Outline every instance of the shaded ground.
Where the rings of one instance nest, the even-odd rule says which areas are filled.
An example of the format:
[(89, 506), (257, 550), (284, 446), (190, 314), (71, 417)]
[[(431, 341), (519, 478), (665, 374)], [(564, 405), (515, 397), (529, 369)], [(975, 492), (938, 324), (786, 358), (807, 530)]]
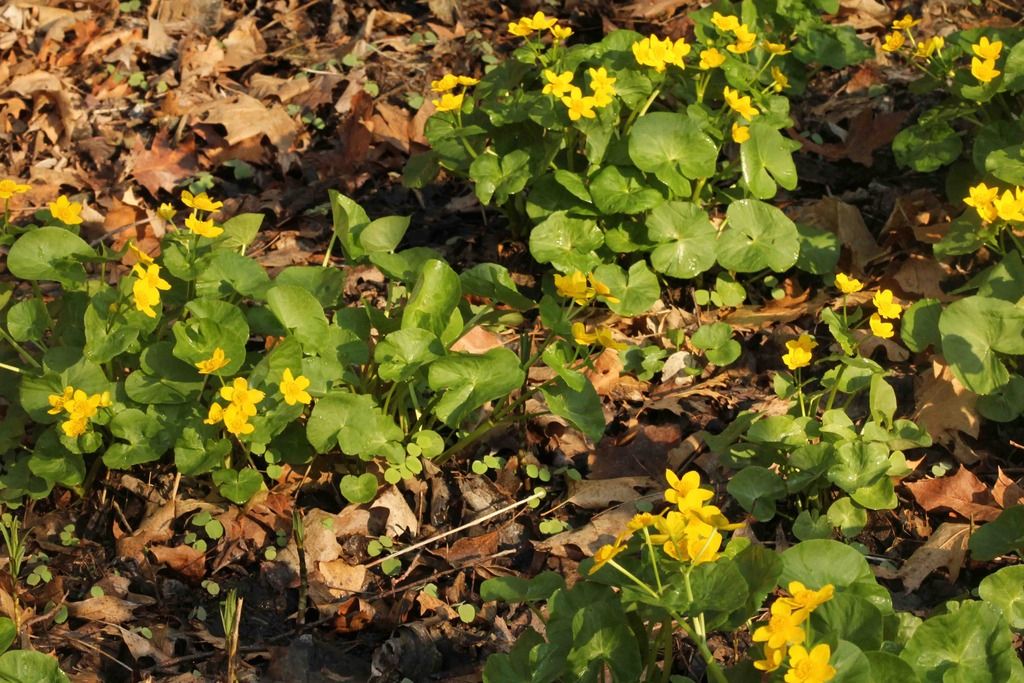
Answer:
[[(444, 472), (429, 472), (423, 484), (386, 494), (368, 509), (347, 507), (329, 468), (284, 476), (267, 496), (241, 510), (218, 498), (206, 481), (176, 480), (170, 468), (102, 475), (83, 500), (65, 491), (26, 509), (26, 522), (54, 577), (27, 596), (37, 613), (31, 646), (56, 653), (75, 681), (214, 680), (225, 670), (219, 606), (231, 587), (244, 597), (240, 650), (245, 680), (324, 681), (415, 680), (475, 681), (488, 652), (506, 649), (531, 615), (479, 603), (477, 586), (491, 576), (554, 569), (573, 576), (576, 564), (604, 539), (593, 514), (653, 490), (665, 467), (697, 466), (720, 485), (723, 472), (692, 435), (722, 429), (740, 409), (782, 410), (772, 398), (769, 372), (779, 368), (779, 339), (808, 324), (825, 301), (806, 288), (818, 283), (792, 278), (783, 301), (739, 309), (726, 318), (745, 336), (745, 355), (735, 366), (685, 382), (664, 374), (646, 383), (628, 375), (613, 352), (599, 357), (593, 378), (611, 419), (605, 439), (595, 446), (553, 420), (500, 435)], [(164, 227), (154, 210), (187, 185), (226, 199), (224, 215), (255, 210), (267, 215), (257, 252), (267, 268), (322, 261), (328, 233), (327, 189), (339, 189), (360, 201), (371, 215), (414, 214), (409, 242), (444, 249), (455, 262), (502, 261), (529, 283), (535, 273), (524, 246), (501, 231), (501, 218), (481, 209), (466, 186), (450, 181), (414, 193), (397, 182), (408, 154), (422, 148), (429, 82), (449, 70), (472, 74), (505, 45), (504, 24), (529, 8), (486, 2), (252, 2), (193, 0), (188, 2), (54, 3), (53, 8), (11, 3), (0, 11), (0, 152), (4, 175), (32, 182), (20, 211), (38, 208), (62, 192), (85, 204), (89, 237), (120, 247), (129, 239), (154, 244)], [(963, 276), (924, 257), (949, 216), (939, 188), (896, 169), (887, 146), (901, 124), (925, 106), (897, 86), (886, 99), (872, 90), (907, 81), (907, 74), (876, 64), (816, 78), (795, 111), (801, 189), (782, 204), (836, 228), (848, 248), (843, 260), (907, 296), (941, 296)], [(1011, 499), (1022, 471), (1003, 444), (1024, 444), (1021, 426), (979, 425), (955, 416), (963, 400), (945, 374), (891, 348), (881, 348), (901, 374), (900, 399), (937, 438), (917, 470), (968, 464), (995, 507)], [(909, 558), (950, 512), (925, 513), (904, 487), (900, 509), (875, 516), (859, 538), (884, 572)], [(573, 464), (588, 480), (571, 488), (556, 475), (552, 495), (538, 511), (521, 507), (407, 555), (398, 574), (384, 576), (371, 541), (387, 534), (400, 546), (430, 538), (521, 499), (535, 484), (525, 466), (561, 467)], [(685, 2), (575, 3), (562, 15), (584, 36), (617, 26), (683, 35)], [(928, 30), (1021, 18), (984, 14), (984, 7), (897, 4), (847, 3), (840, 18), (869, 35), (878, 35), (897, 10), (920, 9)], [(618, 324), (631, 337), (658, 341), (665, 329), (696, 325), (687, 290), (670, 289), (660, 311)], [(970, 564), (955, 583), (935, 574), (910, 595), (895, 577), (889, 585), (905, 608), (928, 608), (978, 584)], [(352, 296), (373, 295), (380, 273), (361, 272), (349, 278)], [(492, 453), (505, 462), (485, 475), (473, 474), (467, 461)], [(290, 537), (295, 510), (308, 530), (303, 561)], [(577, 534), (549, 540), (540, 523), (564, 519)], [(786, 543), (776, 525), (753, 525), (752, 534), (766, 543)], [(299, 565), (311, 570), (307, 608), (300, 611)], [(68, 601), (68, 619), (56, 625), (52, 605)], [(219, 520), (224, 534), (212, 534), (197, 518)], [(462, 603), (478, 608), (467, 624), (457, 614)]]

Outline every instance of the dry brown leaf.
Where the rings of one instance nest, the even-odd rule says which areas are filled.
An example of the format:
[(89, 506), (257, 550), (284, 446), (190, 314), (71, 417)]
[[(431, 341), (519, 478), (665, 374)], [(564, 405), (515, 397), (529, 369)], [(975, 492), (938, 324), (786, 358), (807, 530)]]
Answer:
[(631, 476), (606, 479), (588, 479), (580, 481), (569, 481), (569, 496), (566, 501), (582, 508), (589, 509), (606, 509), (613, 503), (628, 503), (636, 500), (641, 497), (637, 490), (657, 488), (660, 484), (652, 478), (647, 476)]
[(500, 528), (495, 530), (472, 536), (460, 538), (453, 542), (448, 549), (438, 549), (437, 553), (443, 556), (450, 565), (458, 566), (468, 561), (489, 557), (497, 552), (501, 532)]
[(909, 111), (901, 111), (877, 113), (870, 109), (864, 109), (851, 120), (847, 137), (844, 144), (846, 157), (855, 162), (867, 167), (873, 166), (874, 161), (873, 154), (877, 149), (889, 146), (895, 136), (901, 129), (903, 123), (909, 114)]
[(150, 657), (159, 663), (165, 662), (171, 658), (169, 654), (156, 647), (153, 641), (132, 630), (126, 629), (120, 626), (116, 626), (118, 632), (133, 658), (136, 662), (144, 657)]
[(255, 18), (251, 16), (245, 16), (239, 20), (229, 34), (223, 38), (224, 56), (217, 65), (218, 70), (229, 71), (238, 69), (253, 63), (263, 57), (266, 52), (266, 43), (262, 37)]
[[(201, 501), (191, 500), (177, 500), (178, 481), (176, 480), (169, 500), (154, 499), (148, 502), (143, 520), (135, 531), (129, 535), (118, 538), (116, 546), (119, 556), (134, 559), (141, 563), (145, 561), (144, 550), (147, 545), (169, 541), (173, 534), (172, 523), (180, 515), (185, 514), (202, 506)], [(130, 480), (126, 475), (125, 480)]]
[(280, 105), (267, 106), (255, 98), (245, 94), (239, 94), (232, 98), (218, 100), (206, 106), (206, 123), (216, 123), (225, 126), (227, 144), (234, 145), (251, 138), (265, 138), (276, 148), (278, 164), (285, 169), (291, 157), (290, 150), (298, 132), (298, 125)]
[(917, 409), (913, 419), (938, 442), (949, 444), (953, 433), (959, 431), (974, 437), (979, 436), (980, 420), (976, 409), (977, 395), (967, 390), (956, 378), (949, 367), (941, 358), (933, 357), (931, 370), (923, 370), (915, 384), (915, 397)]
[(850, 249), (852, 257), (851, 264), (853, 271), (857, 273), (865, 272), (866, 265), (883, 252), (866, 225), (859, 209), (834, 197), (827, 197), (800, 207), (795, 213), (795, 219), (822, 229), (829, 230), (838, 236), (842, 244)]
[(588, 458), (589, 476), (591, 480), (616, 479), (626, 477), (638, 477), (661, 478), (665, 470), (669, 451), (681, 441), (683, 435), (681, 426), (676, 422), (670, 422), (663, 424), (638, 424), (631, 427), (624, 433), (602, 439), (596, 446), (592, 455)]
[[(57, 119), (47, 124), (48, 134), (52, 142), (67, 139), (74, 127), (74, 122), (82, 115), (73, 105), (69, 90), (58, 77), (45, 71), (37, 70), (14, 78), (0, 91), (0, 95), (15, 93), (33, 99), (36, 116), (32, 119), (36, 122), (43, 113), (42, 108), (46, 106), (46, 102), (53, 102), (57, 109)], [(59, 125), (60, 131), (54, 129), (54, 124)]]
[(402, 493), (395, 486), (390, 486), (377, 496), (371, 505), (371, 510), (382, 508), (388, 511), (388, 516), (386, 527), (388, 535), (395, 537), (408, 532), (412, 538), (417, 536), (419, 529), (418, 519), (406, 501)]
[(804, 316), (817, 312), (827, 302), (828, 298), (824, 293), (819, 293), (811, 299), (810, 290), (806, 290), (799, 295), (771, 301), (760, 307), (752, 306), (740, 306), (721, 319), (735, 328), (756, 331), (769, 327), (780, 322), (791, 322)]
[(963, 565), (971, 532), (971, 524), (946, 522), (942, 524), (936, 529), (927, 542), (913, 553), (899, 570), (898, 575), (907, 591), (912, 591), (918, 589), (926, 577), (943, 566), (947, 569), (950, 582), (955, 582)]
[(605, 348), (593, 361), (593, 369), (588, 369), (583, 372), (593, 385), (599, 396), (607, 396), (613, 391), (620, 380), (623, 365), (618, 352), (613, 349)]
[[(637, 510), (633, 504), (617, 506), (593, 517), (585, 526), (557, 534), (545, 539), (533, 542), (535, 548), (559, 557), (569, 557), (566, 546), (575, 546), (589, 556), (603, 545), (611, 543), (620, 534)], [(640, 499), (654, 502), (662, 498), (662, 493), (646, 495)]]
[(1000, 515), (1001, 510), (997, 505), (988, 487), (962, 465), (954, 475), (908, 483), (906, 485), (920, 506), (929, 512), (938, 509), (948, 509), (966, 518), (981, 521), (991, 521)]
[(917, 254), (912, 254), (903, 263), (893, 277), (896, 282), (904, 292), (944, 301), (950, 299), (941, 288), (941, 283), (947, 276), (947, 272), (941, 263), (932, 257), (927, 257)]
[(1001, 507), (1006, 508), (1020, 504), (1024, 498), (1024, 487), (1017, 483), (1007, 476), (1001, 468), (997, 468), (998, 474), (997, 480), (992, 490), (993, 498)]
[(451, 347), (451, 351), (461, 351), (474, 354), (483, 354), (490, 350), (504, 346), (500, 336), (492, 332), (481, 326), (474, 326), (471, 330), (458, 339)]
[(116, 624), (128, 622), (134, 618), (133, 610), (139, 607), (138, 603), (122, 599), (112, 595), (104, 595), (96, 597), (91, 597), (81, 601), (66, 603), (69, 615), (73, 617), (90, 621), (98, 621)]
[(149, 550), (157, 563), (166, 565), (173, 570), (185, 576), (197, 581), (205, 577), (206, 572), (205, 565), (205, 553), (187, 545), (177, 546), (158, 546), (150, 547)]
[(254, 96), (262, 99), (275, 96), (279, 101), (286, 103), (309, 90), (313, 85), (311, 79), (281, 78), (265, 74), (258, 73), (253, 75), (249, 82), (249, 92)]
[(172, 146), (168, 144), (169, 132), (165, 129), (160, 129), (154, 138), (150, 148), (146, 149), (141, 137), (137, 138), (131, 154), (128, 173), (155, 197), (160, 190), (173, 191), (179, 182), (194, 175), (198, 170), (198, 164), (195, 152), (195, 144), (191, 137), (187, 140)]
[(432, 612), (444, 618), (451, 619), (457, 617), (457, 612), (453, 609), (445, 602), (424, 591), (419, 591), (416, 597), (416, 601), (420, 609), (420, 614), (424, 616)]
[(352, 565), (340, 558), (325, 562), (321, 562), (316, 566), (321, 579), (326, 585), (333, 596), (337, 598), (347, 593), (361, 592), (366, 586), (367, 578), (367, 571), (364, 565)]

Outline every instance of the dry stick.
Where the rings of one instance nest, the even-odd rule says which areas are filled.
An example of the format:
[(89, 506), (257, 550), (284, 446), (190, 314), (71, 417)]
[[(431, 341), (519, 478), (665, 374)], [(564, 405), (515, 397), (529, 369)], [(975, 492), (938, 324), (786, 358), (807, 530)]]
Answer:
[(473, 521), (405, 548), (365, 565), (366, 570), (390, 559), (395, 558), (428, 545), (459, 532), (470, 528), (518, 507), (527, 504), (533, 500), (542, 498), (547, 492), (533, 494), (522, 500), (487, 514)]

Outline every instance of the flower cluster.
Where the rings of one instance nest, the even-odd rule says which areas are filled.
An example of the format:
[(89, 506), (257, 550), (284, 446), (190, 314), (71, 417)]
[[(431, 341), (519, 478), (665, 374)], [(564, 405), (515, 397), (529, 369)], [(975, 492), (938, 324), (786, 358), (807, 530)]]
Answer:
[(156, 318), (154, 307), (159, 306), (161, 301), (160, 292), (169, 290), (172, 286), (160, 276), (160, 266), (153, 263), (151, 258), (147, 256), (133, 266), (132, 272), (137, 278), (132, 285), (133, 298), (136, 308), (150, 318)]
[(542, 93), (551, 95), (560, 99), (565, 106), (570, 120), (576, 121), (582, 118), (596, 118), (595, 107), (599, 108), (611, 104), (616, 93), (614, 85), (617, 79), (609, 75), (605, 67), (588, 68), (590, 95), (584, 96), (582, 90), (573, 84), (573, 71), (558, 73), (546, 68), (542, 74), (545, 81)]
[(221, 387), (220, 394), (221, 398), (229, 403), (225, 408), (215, 401), (210, 407), (207, 418), (203, 420), (205, 424), (215, 424), (223, 422), (227, 431), (236, 436), (246, 435), (254, 432), (254, 426), (247, 420), (257, 414), (256, 405), (264, 399), (265, 393), (259, 390), (250, 388), (246, 379), (242, 378), (235, 378), (230, 386)]
[(974, 208), (984, 223), (991, 223), (1000, 220), (1008, 222), (1024, 222), (1024, 188), (1016, 186), (1013, 190), (1007, 189), (1000, 193), (999, 187), (989, 187), (983, 182), (969, 188), (969, 195), (964, 200), (965, 204)]
[(563, 27), (558, 24), (556, 18), (547, 16), (539, 10), (531, 17), (524, 17), (515, 22), (509, 23), (508, 28), (509, 33), (518, 37), (527, 37), (536, 32), (549, 31), (555, 40), (564, 41), (573, 34), (572, 28)]
[(613, 336), (611, 328), (603, 325), (598, 325), (593, 332), (588, 332), (583, 322), (574, 322), (572, 326), (572, 332), (574, 340), (581, 345), (588, 345), (597, 344), (615, 350), (623, 350), (627, 348), (626, 344), (616, 341)]
[(614, 543), (603, 546), (595, 553), (591, 575), (610, 562), (615, 567), (614, 558), (625, 550), (629, 539), (636, 533), (642, 533), (647, 541), (660, 547), (667, 556), (675, 560), (693, 565), (714, 561), (719, 558), (724, 539), (721, 532), (737, 528), (742, 525), (730, 523), (717, 506), (705, 504), (714, 496), (710, 490), (702, 488), (699, 474), (693, 470), (680, 477), (670, 470), (666, 470), (666, 480), (669, 486), (665, 493), (665, 500), (676, 506), (659, 514), (643, 513), (635, 515)]
[(567, 275), (554, 275), (554, 282), (557, 293), (561, 296), (573, 299), (575, 303), (581, 306), (587, 305), (591, 300), (598, 298), (609, 303), (619, 303), (619, 299), (612, 296), (609, 288), (592, 274), (585, 274), (580, 271), (576, 271)]
[(632, 51), (638, 64), (654, 68), (658, 72), (664, 72), (668, 65), (674, 65), (682, 69), (686, 68), (683, 59), (691, 52), (691, 46), (682, 39), (674, 41), (668, 38), (661, 40), (656, 36), (652, 35), (632, 44)]
[(47, 412), (52, 415), (65, 413), (69, 416), (61, 425), (62, 433), (71, 438), (77, 438), (87, 431), (91, 420), (97, 415), (99, 408), (108, 408), (111, 404), (110, 393), (105, 391), (99, 394), (88, 395), (85, 391), (67, 385), (61, 394), (49, 395), (48, 400), (51, 407)]
[(203, 237), (214, 238), (223, 233), (223, 228), (214, 225), (214, 221), (208, 214), (205, 220), (199, 216), (201, 212), (210, 214), (219, 210), (223, 206), (223, 202), (212, 200), (205, 192), (195, 195), (186, 190), (181, 192), (181, 202), (193, 210), (185, 222), (185, 226), (193, 233)]
[(923, 60), (929, 60), (935, 55), (941, 55), (941, 51), (945, 44), (944, 38), (940, 36), (933, 36), (929, 38), (918, 40), (913, 31), (914, 27), (920, 24), (920, 19), (914, 19), (911, 15), (905, 15), (901, 18), (893, 21), (891, 26), (893, 31), (885, 36), (882, 43), (882, 50), (893, 54), (906, 46), (913, 48), (913, 57)]
[(874, 335), (884, 339), (891, 338), (894, 334), (893, 323), (886, 320), (898, 321), (902, 314), (902, 306), (895, 301), (891, 290), (886, 289), (876, 292), (873, 297), (872, 302), (877, 311), (870, 316), (869, 323), (871, 330)]
[(1000, 56), (1003, 46), (1001, 41), (990, 42), (988, 38), (983, 36), (978, 43), (972, 45), (972, 51), (974, 55), (971, 62), (971, 74), (982, 83), (989, 83), (1002, 73), (996, 67), (996, 61)]
[(816, 608), (831, 599), (834, 593), (834, 585), (828, 584), (817, 590), (811, 589), (798, 581), (792, 581), (787, 585), (789, 596), (779, 598), (771, 605), (769, 623), (758, 628), (751, 634), (754, 642), (764, 644), (764, 658), (753, 663), (760, 671), (771, 672), (780, 668), (788, 651), (788, 667), (784, 680), (788, 683), (823, 683), (835, 677), (836, 669), (829, 664), (831, 650), (827, 644), (819, 644), (808, 650), (805, 645), (806, 632), (802, 625)]
[(813, 349), (817, 347), (817, 343), (808, 333), (802, 333), (798, 339), (787, 341), (786, 344), (787, 351), (781, 358), (789, 370), (796, 370), (800, 368), (808, 366), (811, 362)]
[(753, 50), (756, 44), (757, 37), (755, 33), (751, 31), (747, 25), (740, 23), (739, 18), (733, 15), (723, 15), (718, 12), (713, 12), (712, 23), (720, 32), (732, 34), (734, 42), (727, 46), (727, 50), (733, 54), (742, 55)]
[[(440, 94), (440, 98), (432, 100), (432, 103), (439, 112), (457, 111), (461, 109), (465, 94), (465, 88), (478, 84), (478, 79), (467, 76), (461, 76), (449, 73), (439, 79), (431, 82), (431, 91)], [(453, 92), (458, 86), (464, 89), (457, 93)]]

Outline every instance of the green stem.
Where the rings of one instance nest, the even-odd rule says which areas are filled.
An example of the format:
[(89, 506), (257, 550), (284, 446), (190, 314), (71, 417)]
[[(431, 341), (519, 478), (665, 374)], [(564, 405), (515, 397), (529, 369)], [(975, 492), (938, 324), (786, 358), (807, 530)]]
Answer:
[(657, 555), (654, 549), (647, 527), (643, 527), (643, 532), (645, 543), (648, 549), (651, 560), (657, 587), (659, 594), (663, 591), (663, 586), (660, 577), (660, 573), (658, 567)]
[(332, 235), (327, 246), (323, 260), (321, 266), (322, 269), (326, 269), (328, 267), (330, 260), (330, 255), (334, 245), (338, 237), (337, 232), (332, 231)]
[(800, 369), (798, 367), (795, 371), (795, 377), (797, 384), (797, 392), (801, 415), (801, 416), (806, 417), (806, 409), (803, 391), (803, 388)]
[(839, 383), (847, 366), (843, 363), (837, 373), (826, 404), (825, 409), (826, 412), (832, 408), (837, 394)]
[(646, 113), (661, 91), (660, 87), (654, 90), (641, 108), (633, 112), (627, 120), (623, 130), (623, 135), (628, 132), (635, 120)]
[(22, 374), (24, 372), (19, 368), (0, 362), (0, 369), (7, 370), (18, 374)]
[(672, 619), (666, 619), (662, 621), (661, 630), (659, 637), (663, 654), (663, 659), (661, 675), (661, 683), (667, 683), (671, 675), (673, 660)]
[(25, 349), (12, 338), (2, 326), (0, 326), (0, 338), (1, 338), (12, 346), (22, 359), (38, 370), (42, 369), (42, 367)]

